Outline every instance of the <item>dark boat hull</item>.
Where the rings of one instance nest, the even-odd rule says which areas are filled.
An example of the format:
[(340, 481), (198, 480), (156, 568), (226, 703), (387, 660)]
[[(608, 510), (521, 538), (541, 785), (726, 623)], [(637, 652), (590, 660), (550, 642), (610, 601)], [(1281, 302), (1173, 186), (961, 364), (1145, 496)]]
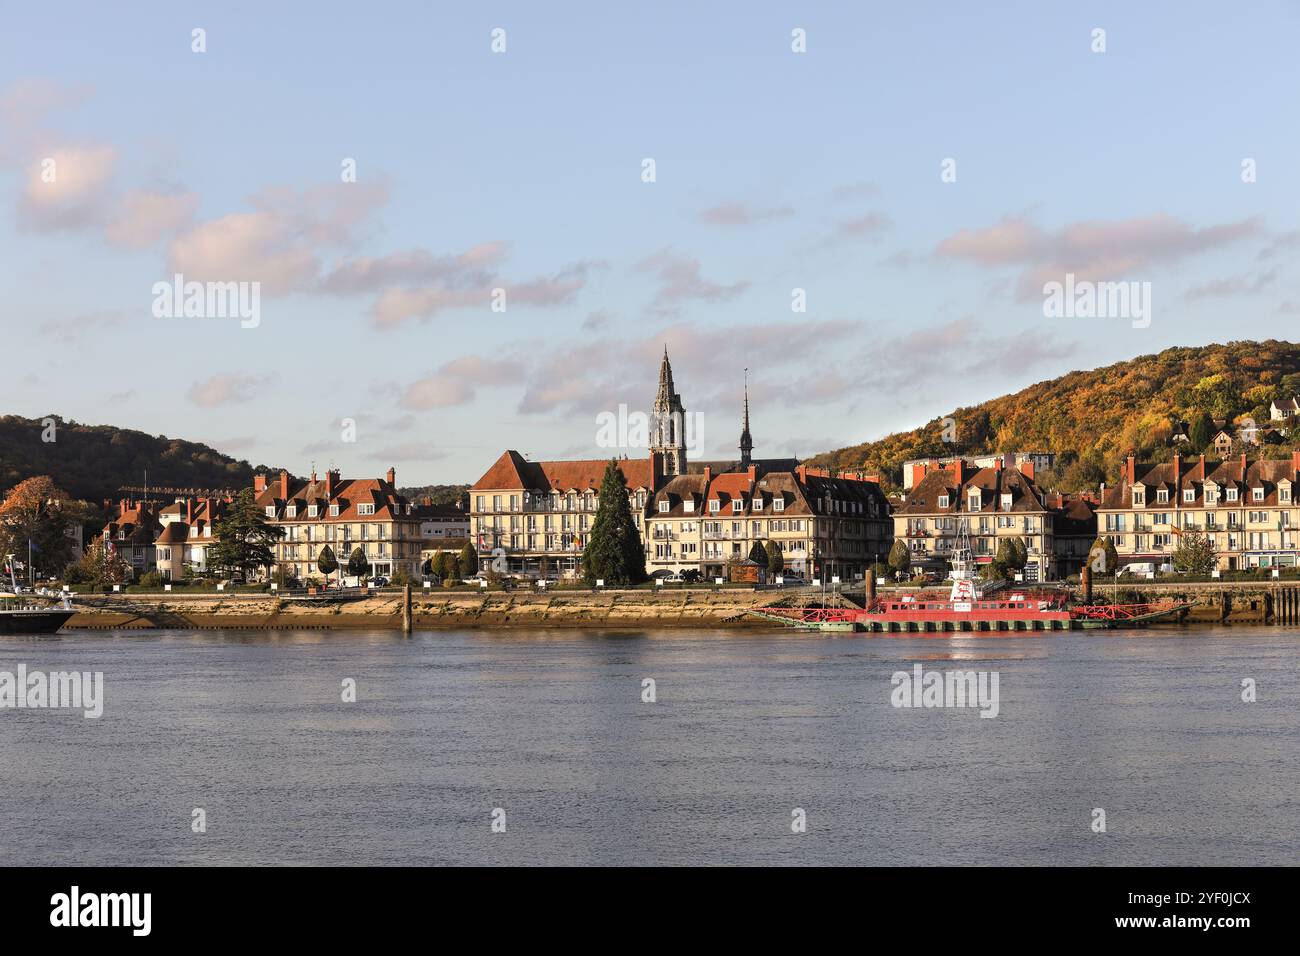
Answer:
[(75, 613), (75, 611), (59, 610), (18, 610), (0, 612), (0, 634), (41, 634), (57, 632)]

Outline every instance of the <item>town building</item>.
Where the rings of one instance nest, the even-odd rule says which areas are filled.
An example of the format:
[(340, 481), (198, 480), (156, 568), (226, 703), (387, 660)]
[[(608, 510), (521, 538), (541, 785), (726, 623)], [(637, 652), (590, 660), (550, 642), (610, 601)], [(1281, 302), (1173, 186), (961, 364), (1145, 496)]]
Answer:
[(1270, 417), (1271, 421), (1288, 423), (1295, 417), (1300, 409), (1300, 400), (1294, 397), (1273, 401), (1270, 405)]
[(1035, 463), (1029, 459), (1016, 466), (1013, 455), (981, 467), (960, 458), (946, 465), (928, 464), (922, 472), (914, 473), (915, 482), (902, 507), (894, 510), (894, 537), (908, 542), (913, 568), (945, 573), (960, 531), (965, 527), (977, 563), (993, 562), (1004, 539), (1023, 538), (1028, 558), (1023, 574), (1026, 581), (1051, 581), (1058, 576), (1054, 531), (1055, 513), (1048, 508), (1034, 483)]
[(947, 467), (958, 461), (964, 461), (976, 468), (988, 468), (1011, 461), (1013, 466), (1018, 468), (1026, 464), (1032, 465), (1035, 472), (1047, 470), (1055, 467), (1055, 453), (1038, 452), (1003, 453), (999, 452), (985, 455), (967, 456), (936, 457), (908, 460), (903, 463), (903, 489), (909, 490), (928, 472), (937, 467)]
[(185, 497), (160, 510), (158, 515), (161, 531), (154, 542), (156, 569), (166, 582), (181, 581), (189, 574), (205, 574), (209, 571), (208, 551), (216, 542), (214, 528), (230, 504), (230, 498), (209, 497), (199, 498)]
[(155, 540), (163, 529), (156, 515), (156, 506), (148, 501), (133, 502), (123, 498), (118, 504), (118, 514), (103, 527), (102, 540), (125, 564), (130, 570), (132, 578), (136, 578), (156, 568)]
[(1246, 455), (1223, 460), (1187, 459), (1180, 455), (1165, 463), (1142, 463), (1129, 456), (1123, 466), (1120, 481), (1112, 487), (1102, 486), (1098, 519), (1101, 533), (1113, 542), (1121, 565), (1153, 565), (1155, 571), (1171, 563), (1181, 535), (1192, 531), (1206, 534), (1216, 552), (1219, 570), (1296, 566), (1300, 551), (1296, 530), (1300, 517), (1295, 502), (1295, 490), (1300, 478), (1300, 452), (1293, 452), (1290, 458), (1248, 461)]
[(470, 531), (470, 518), (466, 499), (462, 498), (453, 503), (435, 504), (426, 497), (422, 502), (415, 505), (414, 514), (419, 520), (419, 532), (427, 547), (440, 544), (446, 540), (458, 540), (462, 542), (468, 539)]
[(264, 475), (254, 476), (255, 502), (273, 524), (285, 530), (285, 536), (273, 546), (277, 565), (288, 575), (301, 581), (323, 577), (317, 564), (322, 550), (329, 545), (342, 569), (355, 549), (361, 549), (369, 562), (371, 575), (389, 577), (398, 570), (414, 577), (419, 574), (423, 541), (414, 505), (396, 491), (396, 473), (391, 467), (384, 478), (344, 479), (337, 470), (328, 470), (322, 480), (313, 471), (309, 479), (297, 479), (284, 470), (274, 482)]
[(1045, 505), (1053, 514), (1052, 522), (1056, 577), (1063, 578), (1079, 575), (1086, 563), (1092, 547), (1098, 537), (1097, 509), (1099, 501), (1094, 493), (1076, 494), (1051, 493), (1045, 496)]

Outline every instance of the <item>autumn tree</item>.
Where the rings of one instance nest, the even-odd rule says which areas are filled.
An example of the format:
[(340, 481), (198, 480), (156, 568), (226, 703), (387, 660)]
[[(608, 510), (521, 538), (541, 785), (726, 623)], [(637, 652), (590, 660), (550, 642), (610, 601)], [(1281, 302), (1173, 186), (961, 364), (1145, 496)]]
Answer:
[(779, 543), (774, 540), (769, 539), (766, 546), (767, 556), (767, 566), (770, 573), (777, 575), (782, 574), (784, 567), (784, 556), (783, 551)]
[[(47, 571), (62, 570), (75, 555), (75, 542), (68, 532), (89, 518), (91, 510), (87, 504), (73, 500), (47, 476), (38, 476), (20, 482), (8, 492), (0, 506), (0, 556), (14, 555), (17, 561), (26, 562), (30, 551), (34, 563)], [(29, 577), (35, 572), (29, 567)]]
[(900, 573), (908, 571), (911, 565), (911, 554), (906, 542), (902, 538), (895, 540), (888, 555), (888, 564), (893, 571)]
[(1179, 537), (1179, 542), (1173, 554), (1173, 563), (1176, 570), (1195, 575), (1208, 575), (1216, 564), (1216, 553), (1211, 539), (1205, 534), (1195, 531), (1184, 531)]

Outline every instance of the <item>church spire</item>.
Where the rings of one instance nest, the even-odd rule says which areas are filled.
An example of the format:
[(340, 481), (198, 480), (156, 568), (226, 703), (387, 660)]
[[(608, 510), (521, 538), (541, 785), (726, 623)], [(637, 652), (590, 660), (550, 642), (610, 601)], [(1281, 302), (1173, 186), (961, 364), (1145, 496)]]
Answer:
[(739, 463), (743, 467), (748, 467), (751, 463), (753, 444), (750, 428), (747, 381), (748, 375), (747, 367), (745, 371), (743, 424), (739, 446), (741, 454)]
[(686, 454), (684, 430), (685, 411), (674, 385), (671, 366), (665, 344), (660, 371), (658, 391), (653, 406), (653, 431), (651, 452), (662, 458), (663, 473), (668, 476), (686, 474)]

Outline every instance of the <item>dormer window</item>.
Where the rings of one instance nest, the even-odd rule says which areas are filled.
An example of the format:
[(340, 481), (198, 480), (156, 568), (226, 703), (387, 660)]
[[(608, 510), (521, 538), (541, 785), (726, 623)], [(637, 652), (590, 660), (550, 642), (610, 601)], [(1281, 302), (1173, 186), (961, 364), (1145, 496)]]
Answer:
[(733, 513), (740, 513), (743, 509), (743, 500), (739, 498), (733, 500), (732, 504), (733, 506)]
[(1229, 487), (1226, 491), (1226, 501), (1238, 501), (1238, 490), (1234, 487)]
[(752, 510), (757, 511), (762, 511), (763, 503), (762, 497), (756, 495), (752, 500)]
[(1264, 502), (1265, 490), (1261, 487), (1252, 488), (1252, 497), (1254, 502)]
[(313, 504), (308, 506), (308, 517), (314, 518), (318, 516), (318, 506)]
[(1286, 486), (1279, 486), (1279, 501), (1284, 502), (1291, 502), (1291, 489)]
[(375, 505), (372, 503), (362, 503), (358, 505), (358, 515), (373, 515), (375, 512)]
[(329, 508), (329, 513), (331, 517), (338, 517), (340, 512), (340, 508), (338, 504), (331, 504)]
[(694, 503), (693, 499), (685, 499), (683, 503), (683, 510), (688, 513), (693, 513), (694, 509)]
[(297, 509), (296, 505), (289, 504), (291, 505), (286, 506), (285, 513), (286, 518), (292, 518), (296, 517), (297, 513)]
[(1157, 496), (1156, 500), (1158, 504), (1163, 504), (1168, 503), (1169, 498), (1168, 489), (1157, 489)]
[(661, 513), (668, 513), (670, 509), (670, 502), (667, 500), (661, 500), (658, 504), (658, 511)]
[(938, 496), (938, 507), (944, 509), (949, 508), (949, 496), (945, 494)]
[(720, 510), (720, 501), (717, 499), (711, 499), (709, 502), (709, 513), (718, 513)]
[(773, 501), (773, 512), (783, 512), (784, 508), (784, 502), (783, 498), (775, 498)]
[(265, 511), (266, 516), (273, 519), (276, 515), (276, 510), (274, 506), (266, 506)]
[(1003, 510), (1010, 510), (1012, 506), (1012, 495), (1004, 493), (1002, 496), (1001, 503)]
[(1183, 498), (1184, 503), (1194, 503), (1195, 497), (1195, 492), (1193, 488), (1184, 489)]

